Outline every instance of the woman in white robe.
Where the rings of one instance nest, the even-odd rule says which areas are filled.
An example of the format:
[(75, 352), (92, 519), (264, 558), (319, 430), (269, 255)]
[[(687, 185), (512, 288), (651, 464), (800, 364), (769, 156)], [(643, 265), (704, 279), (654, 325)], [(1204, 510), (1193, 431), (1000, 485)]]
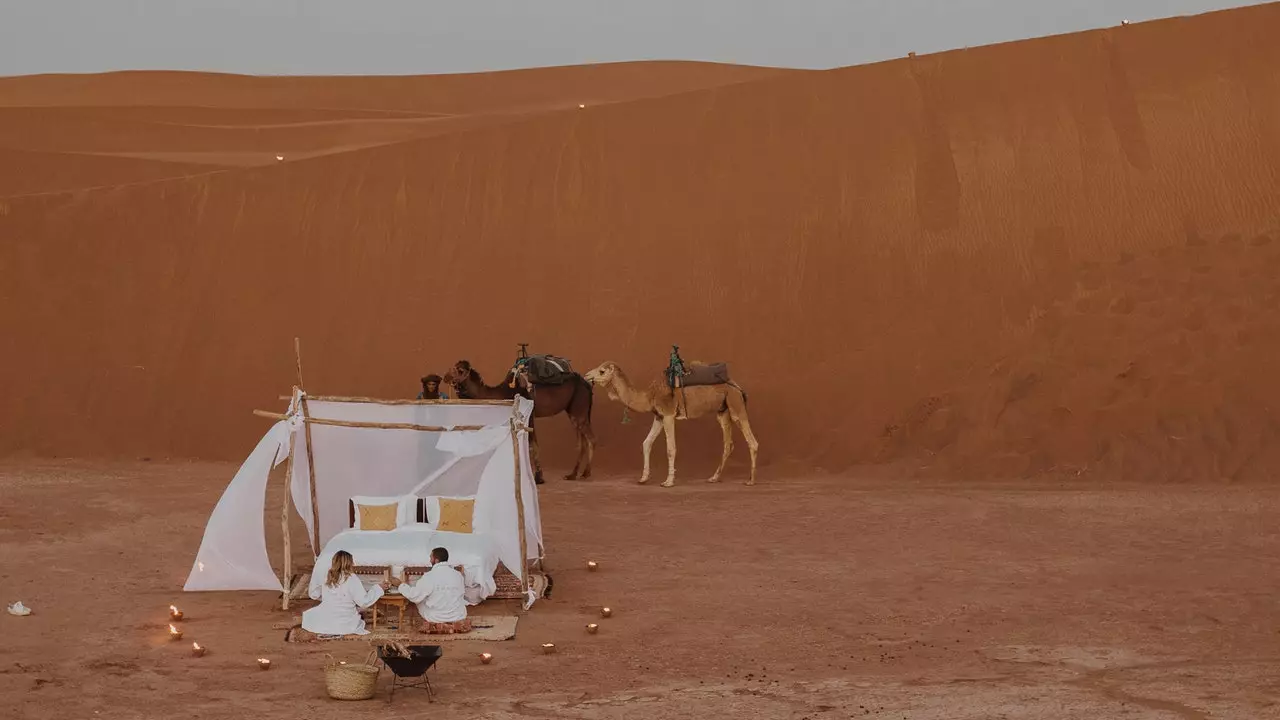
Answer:
[(320, 601), (320, 605), (305, 611), (302, 616), (302, 629), (320, 635), (364, 635), (369, 633), (359, 613), (359, 609), (371, 607), (384, 593), (384, 585), (376, 585), (366, 591), (358, 577), (353, 573), (354, 563), (351, 554), (345, 551), (338, 551), (334, 556), (324, 584), (318, 588), (313, 586), (309, 594), (312, 599)]

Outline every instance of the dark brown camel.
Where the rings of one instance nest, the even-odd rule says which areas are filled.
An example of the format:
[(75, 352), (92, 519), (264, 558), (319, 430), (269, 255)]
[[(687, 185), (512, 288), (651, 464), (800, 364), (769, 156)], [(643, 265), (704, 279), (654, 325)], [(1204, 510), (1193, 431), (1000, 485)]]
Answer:
[[(592, 386), (577, 372), (571, 380), (560, 385), (540, 385), (530, 394), (525, 385), (512, 383), (511, 372), (498, 387), (485, 385), (481, 375), (465, 360), (461, 360), (445, 374), (444, 381), (452, 385), (459, 398), (512, 400), (518, 395), (534, 400), (532, 418), (547, 417), (565, 413), (570, 419), (577, 437), (578, 453), (574, 468), (564, 479), (585, 479), (590, 478), (595, 439), (591, 423), (593, 397)], [(535, 468), (535, 479), (540, 485), (543, 481), (536, 436), (531, 417), (530, 448)]]

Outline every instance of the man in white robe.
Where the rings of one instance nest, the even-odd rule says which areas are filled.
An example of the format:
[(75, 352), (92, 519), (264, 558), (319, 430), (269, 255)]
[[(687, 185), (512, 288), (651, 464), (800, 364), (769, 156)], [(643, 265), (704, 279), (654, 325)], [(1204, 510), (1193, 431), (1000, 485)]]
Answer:
[(399, 593), (416, 606), (425, 623), (423, 631), (436, 633), (465, 632), (469, 630), (464, 576), (448, 564), (449, 554), (447, 548), (437, 547), (431, 551), (431, 569), (412, 585), (403, 582), (398, 589)]

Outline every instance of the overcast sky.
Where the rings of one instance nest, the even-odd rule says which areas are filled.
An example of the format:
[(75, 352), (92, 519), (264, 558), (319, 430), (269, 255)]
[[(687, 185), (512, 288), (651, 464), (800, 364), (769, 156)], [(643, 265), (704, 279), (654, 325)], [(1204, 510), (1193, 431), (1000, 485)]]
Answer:
[(642, 59), (682, 59), (803, 68), (830, 68), (920, 53), (1116, 25), (1123, 19), (1135, 21), (1259, 3), (1239, 0), (0, 0), (0, 75), (130, 69), (187, 69), (262, 74), (405, 74), (459, 72)]

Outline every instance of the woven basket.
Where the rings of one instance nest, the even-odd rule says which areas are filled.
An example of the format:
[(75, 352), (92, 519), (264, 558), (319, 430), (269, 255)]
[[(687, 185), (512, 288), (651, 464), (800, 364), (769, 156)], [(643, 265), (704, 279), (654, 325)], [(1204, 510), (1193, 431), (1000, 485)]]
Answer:
[(329, 697), (338, 700), (368, 700), (374, 696), (379, 669), (370, 663), (340, 664), (330, 655), (325, 655), (328, 659), (325, 669), (326, 688)]

